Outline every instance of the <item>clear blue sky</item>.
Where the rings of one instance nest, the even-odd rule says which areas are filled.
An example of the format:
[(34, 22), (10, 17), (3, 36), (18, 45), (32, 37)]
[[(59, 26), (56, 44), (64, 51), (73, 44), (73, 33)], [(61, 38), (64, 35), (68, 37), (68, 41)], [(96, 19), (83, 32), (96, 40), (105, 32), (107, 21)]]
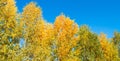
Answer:
[(26, 5), (31, 1), (33, 1), (37, 3), (37, 5), (41, 7), (43, 12), (43, 16), (46, 21), (49, 22), (53, 23), (55, 19), (55, 17), (59, 15), (60, 13), (64, 13), (65, 15), (70, 17), (70, 18), (75, 20), (76, 23), (80, 25), (85, 24), (86, 24), (90, 27), (92, 31), (97, 33), (100, 34), (98, 33), (103, 32), (108, 35), (107, 36), (107, 37), (111, 37), (113, 36), (113, 32), (116, 31), (120, 31), (120, 1), (118, 0), (16, 0), (16, 3), (18, 7), (19, 12), (22, 12), (22, 8)]

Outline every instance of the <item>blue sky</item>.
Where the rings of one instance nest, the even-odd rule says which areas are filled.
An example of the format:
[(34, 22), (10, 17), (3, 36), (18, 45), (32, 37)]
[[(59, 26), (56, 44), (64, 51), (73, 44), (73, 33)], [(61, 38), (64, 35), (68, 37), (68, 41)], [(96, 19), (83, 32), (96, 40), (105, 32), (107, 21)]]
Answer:
[(120, 31), (120, 1), (118, 0), (16, 0), (16, 2), (19, 12), (22, 12), (23, 7), (29, 3), (29, 2), (33, 1), (37, 3), (37, 5), (41, 7), (42, 9), (44, 19), (48, 22), (53, 23), (56, 17), (57, 16), (61, 13), (63, 13), (67, 16), (68, 16), (72, 19), (78, 24), (80, 25), (85, 24), (87, 24), (94, 33), (95, 31), (98, 35), (101, 32), (105, 32), (103, 33), (107, 34), (107, 37), (113, 37), (113, 32), (116, 31)]

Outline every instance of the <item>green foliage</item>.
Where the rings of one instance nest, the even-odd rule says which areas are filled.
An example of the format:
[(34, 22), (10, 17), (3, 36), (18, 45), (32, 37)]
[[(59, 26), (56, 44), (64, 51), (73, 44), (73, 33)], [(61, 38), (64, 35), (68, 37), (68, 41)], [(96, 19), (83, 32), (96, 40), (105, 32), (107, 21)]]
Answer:
[(83, 61), (95, 61), (93, 60), (97, 61), (95, 60), (100, 61), (101, 58), (102, 60), (102, 53), (100, 44), (96, 34), (91, 32), (87, 26), (85, 25), (84, 25), (80, 27), (79, 31), (78, 35), (79, 33), (79, 42), (77, 46), (77, 48), (80, 48), (80, 54), (79, 55), (82, 60)]
[(114, 32), (114, 36), (112, 41), (113, 43), (116, 47), (117, 49), (118, 47), (118, 55), (120, 58), (120, 32)]

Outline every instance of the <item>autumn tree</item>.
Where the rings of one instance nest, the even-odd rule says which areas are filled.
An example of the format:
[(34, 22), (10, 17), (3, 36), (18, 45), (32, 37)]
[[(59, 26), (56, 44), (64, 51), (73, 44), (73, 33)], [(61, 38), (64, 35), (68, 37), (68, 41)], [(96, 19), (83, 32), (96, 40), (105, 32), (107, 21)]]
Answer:
[(42, 12), (40, 8), (36, 6), (36, 4), (32, 2), (30, 3), (26, 6), (24, 7), (22, 15), (22, 20), (24, 24), (24, 27), (25, 39), (27, 42), (33, 42), (34, 38), (33, 40), (34, 36), (33, 38), (34, 34), (35, 26), (37, 21), (41, 19), (42, 19), (41, 14)]
[[(0, 12), (1, 10), (0, 15), (0, 31), (1, 35), (0, 36), (3, 36), (1, 38), (1, 42), (4, 43), (8, 44), (10, 42), (9, 39), (13, 38), (14, 40), (15, 34), (16, 20), (16, 9), (17, 11), (14, 0), (8, 0), (4, 1), (6, 0), (2, 0), (0, 1), (2, 6), (0, 8)], [(3, 6), (3, 4), (4, 4), (4, 5)]]
[[(38, 7), (37, 7), (35, 3), (32, 2), (28, 4), (24, 9), (22, 14), (23, 18), (22, 18), (24, 25), (24, 29), (25, 35), (24, 33), (24, 38), (26, 42), (26, 53), (29, 61), (29, 59), (31, 59), (37, 61), (35, 60), (40, 60), (44, 61), (49, 59), (50, 61), (51, 55), (50, 57), (51, 53), (50, 55), (51, 51), (51, 47), (50, 43), (52, 42), (50, 42), (53, 38), (53, 34), (54, 36), (53, 31), (53, 25), (48, 23), (43, 20), (42, 16), (41, 12), (42, 13), (41, 9)], [(27, 49), (28, 48), (30, 49)]]
[(32, 43), (36, 40), (34, 40), (35, 36), (35, 26), (37, 21), (40, 20), (41, 16), (40, 18), (41, 14), (41, 11), (39, 7), (37, 7), (35, 3), (32, 2), (30, 3), (26, 6), (24, 8), (22, 13), (22, 17), (21, 22), (22, 20), (24, 27), (23, 25), (24, 29), (24, 32), (23, 30), (24, 34), (24, 39), (26, 43), (25, 42), (26, 48), (30, 48), (26, 50), (26, 54), (25, 52), (27, 58), (25, 59), (28, 60), (31, 58), (33, 58), (34, 54), (33, 55), (33, 51), (35, 47), (34, 48), (34, 43)]
[[(54, 34), (53, 25), (45, 22), (43, 21), (39, 21), (41, 22), (37, 22), (35, 33), (35, 36), (34, 41), (36, 45), (35, 46), (34, 55), (35, 53), (35, 61), (36, 59), (45, 61), (46, 60), (53, 60), (52, 57), (52, 53), (51, 55), (52, 51), (51, 53), (52, 49), (51, 50), (52, 46), (52, 42), (54, 39)], [(36, 46), (37, 46), (37, 47), (36, 48)]]
[(63, 15), (59, 15), (61, 16), (56, 17), (56, 19), (54, 23), (54, 30), (55, 38), (54, 43), (55, 43), (53, 47), (54, 47), (53, 51), (54, 49), (54, 54), (58, 60), (63, 60), (61, 61), (67, 60), (67, 59), (69, 56), (69, 54), (71, 50), (76, 44), (76, 38), (78, 37), (75, 36), (78, 30), (78, 27), (76, 23), (68, 17), (67, 17), (62, 14)]
[(15, 55), (17, 58), (16, 54), (17, 56), (17, 50), (18, 52), (19, 48), (16, 50), (15, 50), (17, 45), (19, 45), (19, 41), (20, 41), (21, 34), (17, 20), (17, 8), (15, 4), (15, 1), (13, 0), (0, 0), (0, 60), (4, 60), (2, 61), (7, 60), (14, 60)]
[[(111, 38), (110, 40), (110, 42), (104, 33), (101, 33), (100, 36), (99, 36), (91, 31), (88, 27), (89, 26), (84, 25), (80, 26), (80, 29), (78, 26), (74, 21), (62, 14), (56, 17), (55, 21), (53, 24), (45, 21), (42, 16), (42, 11), (40, 7), (35, 4), (37, 3), (31, 2), (25, 6), (22, 13), (18, 13), (17, 10), (17, 8), (15, 4), (15, 0), (0, 0), (0, 61), (120, 61), (120, 34), (119, 32), (115, 32), (113, 37), (111, 42)], [(24, 43), (23, 42), (20, 41), (24, 41)], [(21, 46), (19, 45), (22, 45), (22, 48)], [(23, 43), (23, 45), (21, 44), (22, 43)]]
[(118, 56), (117, 50), (113, 44), (114, 43), (109, 42), (108, 39), (107, 39), (105, 34), (103, 33), (101, 33), (99, 37), (99, 39), (104, 56), (103, 54), (103, 56), (105, 60), (106, 61), (118, 61), (118, 57), (117, 54)]

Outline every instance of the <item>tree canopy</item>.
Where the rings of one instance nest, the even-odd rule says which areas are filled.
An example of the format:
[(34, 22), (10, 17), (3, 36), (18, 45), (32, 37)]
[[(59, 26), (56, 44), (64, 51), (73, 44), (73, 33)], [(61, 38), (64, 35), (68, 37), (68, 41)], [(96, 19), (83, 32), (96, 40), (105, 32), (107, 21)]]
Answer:
[[(79, 26), (76, 22), (69, 17), (64, 15), (65, 14), (60, 14), (60, 15), (56, 17), (55, 21), (53, 23), (49, 23), (45, 21), (42, 15), (42, 11), (40, 7), (38, 6), (33, 2), (31, 2), (24, 7), (22, 13), (18, 13), (17, 6), (16, 8), (15, 0), (0, 0), (0, 61), (119, 61), (120, 59), (120, 32), (116, 32), (114, 33), (114, 37), (110, 38), (110, 39), (106, 37), (107, 36), (103, 33), (102, 33), (99, 35), (95, 33), (90, 30), (89, 26), (85, 25), (83, 25)], [(20, 41), (24, 41), (24, 43), (22, 45)], [(22, 47), (20, 46), (21, 44), (22, 46)]]

